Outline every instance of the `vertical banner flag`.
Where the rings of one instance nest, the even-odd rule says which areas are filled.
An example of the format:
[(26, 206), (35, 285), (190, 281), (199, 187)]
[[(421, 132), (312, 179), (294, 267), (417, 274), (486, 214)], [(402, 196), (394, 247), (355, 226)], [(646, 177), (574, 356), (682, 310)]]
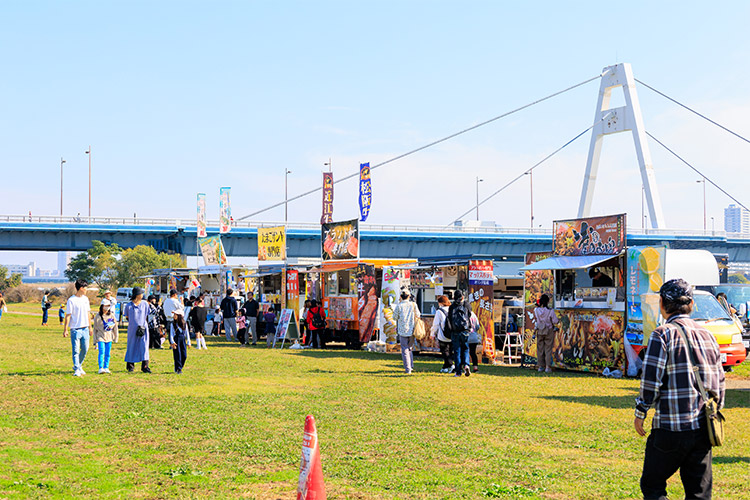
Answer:
[(323, 188), (322, 211), (321, 224), (327, 224), (332, 222), (333, 208), (333, 176), (332, 172), (323, 172)]
[(281, 261), (286, 260), (286, 245), (285, 226), (276, 226), (278, 227), (258, 228), (258, 261)]
[(206, 195), (203, 193), (199, 193), (197, 196), (197, 236), (200, 238), (204, 238), (207, 236), (206, 211)]
[(379, 303), (375, 266), (366, 264), (359, 264), (357, 268), (358, 317), (359, 319), (359, 339), (361, 343), (369, 343), (376, 327)]
[(372, 196), (372, 190), (370, 170), (370, 165), (369, 162), (360, 164), (360, 178), (359, 195), (360, 217), (361, 222), (365, 222), (369, 214), (371, 206)]
[(299, 274), (297, 269), (286, 269), (286, 308), (295, 311), (295, 321), (298, 319), (299, 311), (300, 294), (299, 285)]
[(222, 234), (231, 232), (231, 217), (230, 194), (230, 187), (222, 187), (220, 190), (220, 233)]
[(204, 238), (199, 238), (198, 241), (204, 259), (205, 265), (212, 265), (227, 264), (226, 256), (220, 236), (217, 235)]
[(494, 278), (493, 265), (492, 261), (486, 260), (471, 260), (469, 263), (469, 300), (472, 312), (476, 314), (480, 325), (480, 329), (479, 333), (482, 340), (482, 348), (484, 357), (488, 358), (492, 364), (495, 357), (494, 330), (493, 307), (494, 303), (493, 290)]

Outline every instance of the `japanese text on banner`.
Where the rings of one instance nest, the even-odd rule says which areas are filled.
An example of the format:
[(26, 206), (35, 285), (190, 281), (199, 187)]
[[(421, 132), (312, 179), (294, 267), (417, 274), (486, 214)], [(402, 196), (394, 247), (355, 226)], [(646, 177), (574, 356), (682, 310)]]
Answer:
[(222, 187), (220, 190), (220, 233), (227, 233), (231, 231), (231, 217), (230, 194), (230, 187)]
[(360, 165), (359, 203), (360, 209), (360, 221), (364, 223), (369, 215), (371, 207), (372, 197), (372, 188), (369, 162)]
[(265, 228), (258, 228), (258, 261), (280, 261), (286, 259), (286, 238), (284, 225), (275, 227)]
[(333, 199), (334, 195), (333, 184), (333, 176), (332, 172), (323, 172), (323, 190), (322, 209), (321, 224), (327, 224), (333, 222)]
[(206, 211), (206, 195), (203, 193), (199, 193), (197, 196), (197, 235), (199, 238), (203, 238), (207, 236)]

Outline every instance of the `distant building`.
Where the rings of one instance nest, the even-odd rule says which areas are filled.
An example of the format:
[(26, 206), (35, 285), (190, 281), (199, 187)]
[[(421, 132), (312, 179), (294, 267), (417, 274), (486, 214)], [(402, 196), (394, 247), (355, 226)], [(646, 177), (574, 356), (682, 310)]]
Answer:
[(67, 269), (68, 265), (71, 260), (73, 256), (73, 252), (58, 252), (58, 262), (57, 269), (59, 273), (58, 276), (60, 277), (64, 277), (64, 274)]
[(33, 262), (31, 262), (27, 265), (18, 265), (12, 264), (3, 266), (7, 268), (8, 275), (21, 274), (23, 278), (34, 277), (36, 274), (36, 264)]
[(724, 228), (727, 233), (750, 233), (750, 212), (744, 208), (731, 204), (724, 210)]

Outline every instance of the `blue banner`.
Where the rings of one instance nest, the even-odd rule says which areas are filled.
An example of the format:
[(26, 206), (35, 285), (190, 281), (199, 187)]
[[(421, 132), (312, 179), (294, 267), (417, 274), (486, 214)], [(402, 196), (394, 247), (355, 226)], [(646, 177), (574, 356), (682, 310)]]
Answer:
[(360, 164), (360, 176), (359, 195), (360, 217), (360, 221), (365, 222), (370, 212), (372, 197), (372, 189), (370, 171), (370, 165), (369, 162)]

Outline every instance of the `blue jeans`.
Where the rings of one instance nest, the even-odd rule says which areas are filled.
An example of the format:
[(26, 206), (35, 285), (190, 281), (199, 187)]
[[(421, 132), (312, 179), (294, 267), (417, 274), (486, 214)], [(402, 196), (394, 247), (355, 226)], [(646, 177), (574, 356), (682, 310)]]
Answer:
[(89, 347), (89, 327), (70, 329), (70, 335), (72, 347), (72, 355), (74, 372), (75, 371), (81, 370)]
[(43, 313), (42, 324), (47, 324), (48, 320), (48, 310), (47, 308), (43, 308)]
[(111, 350), (112, 342), (105, 342), (101, 341), (97, 343), (98, 353), (98, 364), (100, 369), (108, 369), (110, 360), (110, 354)]
[(468, 332), (464, 332), (460, 333), (453, 333), (452, 338), (455, 360), (455, 368), (456, 374), (460, 374), (464, 366), (468, 366), (470, 364), (468, 338)]

